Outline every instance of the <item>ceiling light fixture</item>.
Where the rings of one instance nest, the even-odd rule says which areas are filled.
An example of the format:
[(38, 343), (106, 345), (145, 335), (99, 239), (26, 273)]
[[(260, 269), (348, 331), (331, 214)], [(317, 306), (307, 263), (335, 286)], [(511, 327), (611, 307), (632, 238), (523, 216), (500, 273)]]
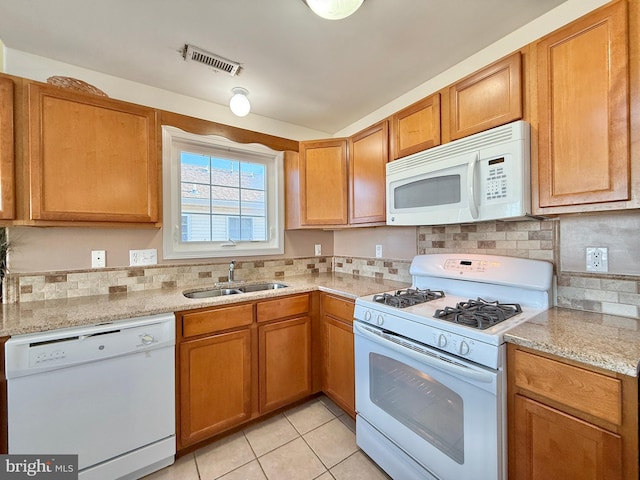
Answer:
[(306, 4), (310, 7), (312, 11), (322, 18), (332, 20), (339, 20), (347, 17), (356, 12), (362, 4), (364, 0), (304, 0)]
[(243, 117), (247, 115), (250, 111), (251, 106), (247, 96), (249, 92), (245, 89), (240, 87), (236, 87), (232, 89), (233, 96), (230, 98), (229, 106), (231, 110), (235, 115), (239, 117)]

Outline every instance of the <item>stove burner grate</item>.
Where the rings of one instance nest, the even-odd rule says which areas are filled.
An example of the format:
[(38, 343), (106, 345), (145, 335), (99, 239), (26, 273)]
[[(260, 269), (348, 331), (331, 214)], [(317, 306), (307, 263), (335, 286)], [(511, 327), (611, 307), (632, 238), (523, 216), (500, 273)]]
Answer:
[(486, 329), (518, 314), (523, 312), (519, 304), (514, 304), (500, 303), (496, 301), (490, 302), (479, 298), (476, 300), (469, 300), (465, 302), (460, 302), (454, 307), (448, 307), (436, 310), (434, 317), (435, 318), (452, 322), (482, 330)]
[(373, 296), (373, 301), (398, 308), (403, 308), (427, 302), (445, 297), (444, 291), (439, 291), (427, 289), (408, 288), (410, 289), (397, 290), (394, 294), (388, 293), (379, 294)]

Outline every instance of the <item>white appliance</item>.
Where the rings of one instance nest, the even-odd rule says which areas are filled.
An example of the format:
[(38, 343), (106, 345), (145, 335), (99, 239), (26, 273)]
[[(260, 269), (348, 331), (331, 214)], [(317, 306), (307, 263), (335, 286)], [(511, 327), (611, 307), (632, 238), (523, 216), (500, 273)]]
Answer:
[(174, 462), (175, 452), (175, 320), (172, 313), (131, 319), (100, 325), (63, 329), (43, 333), (13, 336), (7, 341), (5, 347), (8, 400), (8, 454), (78, 454), (79, 479), (91, 480), (137, 479)]
[(411, 264), (412, 285), (410, 289), (362, 297), (356, 300), (354, 317), (356, 393), (356, 443), (394, 479), (458, 480), (468, 478), (487, 480), (506, 480), (506, 390), (504, 333), (514, 326), (531, 318), (552, 305), (553, 283), (552, 264), (548, 262), (500, 256), (469, 254), (416, 255)]
[(501, 219), (514, 219), (526, 217), (531, 214), (530, 183), (530, 125), (523, 121), (517, 121), (399, 159), (386, 164), (387, 225), (432, 225), (474, 222)]

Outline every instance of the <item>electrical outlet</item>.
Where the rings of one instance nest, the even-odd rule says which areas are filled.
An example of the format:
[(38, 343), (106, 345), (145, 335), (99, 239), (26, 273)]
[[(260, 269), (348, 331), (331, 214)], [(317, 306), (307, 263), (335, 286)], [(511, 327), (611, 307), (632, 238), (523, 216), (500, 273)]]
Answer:
[(130, 250), (130, 266), (136, 266), (153, 265), (157, 264), (157, 249), (145, 249), (143, 250)]
[(382, 256), (382, 245), (379, 244), (375, 246), (375, 257), (377, 258), (381, 258)]
[(315, 256), (321, 256), (322, 254), (322, 248), (321, 244), (316, 244), (315, 247)]
[(586, 247), (586, 270), (589, 272), (608, 272), (608, 247)]
[(91, 268), (102, 268), (106, 267), (106, 250), (91, 250)]

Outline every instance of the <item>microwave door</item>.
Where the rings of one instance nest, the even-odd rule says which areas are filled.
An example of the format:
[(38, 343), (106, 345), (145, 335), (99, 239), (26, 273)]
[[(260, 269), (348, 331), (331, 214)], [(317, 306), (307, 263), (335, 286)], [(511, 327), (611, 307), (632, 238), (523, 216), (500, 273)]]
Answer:
[(388, 199), (389, 213), (386, 223), (394, 225), (432, 225), (458, 223), (473, 221), (479, 217), (480, 212), (478, 199), (479, 183), (477, 178), (480, 169), (478, 168), (479, 151), (474, 151), (441, 160), (430, 161), (395, 174), (392, 178), (388, 178)]

